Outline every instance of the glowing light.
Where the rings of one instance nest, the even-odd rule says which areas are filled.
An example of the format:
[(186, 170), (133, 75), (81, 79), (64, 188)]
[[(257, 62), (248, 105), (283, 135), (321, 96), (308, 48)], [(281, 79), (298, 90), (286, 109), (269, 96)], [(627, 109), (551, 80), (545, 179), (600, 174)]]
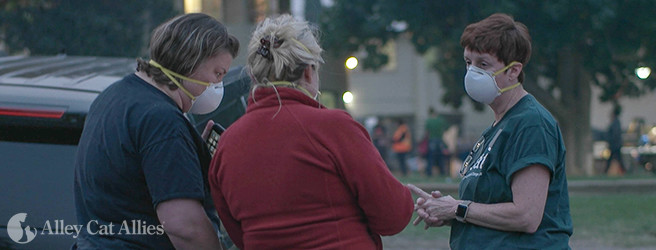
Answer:
[(348, 91), (346, 91), (345, 93), (344, 91), (343, 98), (343, 102), (347, 104), (349, 104), (353, 101), (354, 97), (352, 93)]
[(185, 13), (200, 13), (202, 10), (202, 1), (200, 0), (185, 0), (184, 3), (184, 9)]
[(651, 73), (651, 69), (648, 67), (638, 67), (640, 68), (636, 68), (635, 71), (636, 75), (641, 79), (645, 79), (649, 77)]
[(353, 57), (350, 57), (346, 60), (345, 65), (347, 69), (352, 70), (357, 67), (358, 63), (358, 62), (357, 58)]

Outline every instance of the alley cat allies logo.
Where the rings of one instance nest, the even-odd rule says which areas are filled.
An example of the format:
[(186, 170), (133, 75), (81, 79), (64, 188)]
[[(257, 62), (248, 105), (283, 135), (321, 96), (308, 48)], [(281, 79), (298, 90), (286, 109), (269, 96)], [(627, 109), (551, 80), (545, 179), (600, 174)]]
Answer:
[(28, 226), (26, 222), (27, 213), (17, 213), (10, 218), (7, 224), (7, 233), (11, 240), (19, 244), (26, 244), (34, 240), (37, 235), (44, 235), (39, 237), (52, 235), (59, 236), (69, 236), (76, 240), (82, 234), (94, 236), (95, 235), (105, 236), (116, 235), (136, 235), (151, 236), (156, 235), (160, 236), (166, 234), (162, 225), (155, 225), (149, 224), (145, 221), (141, 220), (126, 220), (121, 223), (114, 224), (113, 222), (106, 223), (96, 220), (92, 220), (84, 225), (68, 224), (62, 219), (50, 220), (46, 220), (41, 228)]
[(29, 226), (23, 227), (22, 225), (25, 221), (28, 213), (18, 213), (11, 217), (8, 222), (7, 227), (7, 232), (11, 240), (17, 243), (21, 244), (25, 244), (30, 242), (35, 239), (38, 230)]

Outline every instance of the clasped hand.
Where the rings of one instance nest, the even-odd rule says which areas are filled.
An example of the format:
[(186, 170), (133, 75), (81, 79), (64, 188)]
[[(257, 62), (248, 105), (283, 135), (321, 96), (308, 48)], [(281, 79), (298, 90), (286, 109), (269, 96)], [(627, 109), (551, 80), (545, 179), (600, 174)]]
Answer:
[(433, 191), (429, 194), (412, 184), (408, 184), (407, 187), (418, 196), (415, 205), (415, 211), (418, 216), (412, 224), (416, 226), (423, 220), (425, 224), (425, 229), (432, 227), (440, 227), (446, 225), (450, 225), (451, 220), (455, 218), (454, 204), (458, 203), (451, 195), (444, 196), (438, 191)]

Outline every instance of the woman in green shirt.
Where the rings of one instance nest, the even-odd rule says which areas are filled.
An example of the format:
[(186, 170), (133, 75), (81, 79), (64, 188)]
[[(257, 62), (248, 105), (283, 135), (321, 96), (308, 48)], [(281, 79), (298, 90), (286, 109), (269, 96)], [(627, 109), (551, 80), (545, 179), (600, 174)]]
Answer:
[(569, 238), (573, 231), (570, 213), (565, 168), (565, 148), (562, 136), (556, 120), (533, 96), (523, 89), (521, 84), (524, 79), (523, 69), (531, 55), (531, 39), (526, 26), (506, 14), (495, 14), (483, 20), (467, 26), (461, 38), (467, 70), (464, 82), (468, 95), (475, 100), (488, 105), (495, 112), (495, 120), (483, 133), (464, 162), (460, 172), (463, 178), (459, 187), (459, 200), (447, 196), (441, 197), (439, 191), (429, 195), (411, 185), (413, 190), (420, 195), (416, 205), (417, 213), (427, 226), (451, 225), (450, 245), (452, 249), (569, 249)]

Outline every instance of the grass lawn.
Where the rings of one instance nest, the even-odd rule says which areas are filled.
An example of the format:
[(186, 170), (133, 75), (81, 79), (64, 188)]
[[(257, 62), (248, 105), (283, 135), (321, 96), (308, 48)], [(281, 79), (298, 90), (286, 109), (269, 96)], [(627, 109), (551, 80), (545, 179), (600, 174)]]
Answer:
[(656, 246), (656, 193), (650, 194), (589, 194), (585, 195), (581, 194), (573, 195), (570, 198), (571, 213), (574, 226), (574, 232), (573, 239), (581, 239), (599, 242), (609, 246), (635, 247), (646, 246)]
[[(635, 247), (656, 247), (656, 192), (652, 193), (596, 194), (583, 193), (579, 194), (570, 194), (570, 206), (574, 229), (574, 234), (570, 240), (578, 245), (590, 243), (599, 246), (626, 248)], [(415, 227), (410, 224), (404, 231), (395, 237), (403, 238), (410, 242), (429, 241), (438, 244), (447, 244), (449, 236), (449, 227), (433, 228), (425, 231), (422, 226)], [(412, 176), (398, 178), (403, 183), (450, 182), (444, 178), (435, 178), (429, 179), (424, 176)], [(619, 177), (600, 177), (591, 178), (577, 177), (569, 181), (582, 180), (594, 180), (637, 179), (642, 178), (633, 176)], [(450, 194), (456, 198), (458, 194)], [(450, 180), (456, 183), (460, 180)]]

